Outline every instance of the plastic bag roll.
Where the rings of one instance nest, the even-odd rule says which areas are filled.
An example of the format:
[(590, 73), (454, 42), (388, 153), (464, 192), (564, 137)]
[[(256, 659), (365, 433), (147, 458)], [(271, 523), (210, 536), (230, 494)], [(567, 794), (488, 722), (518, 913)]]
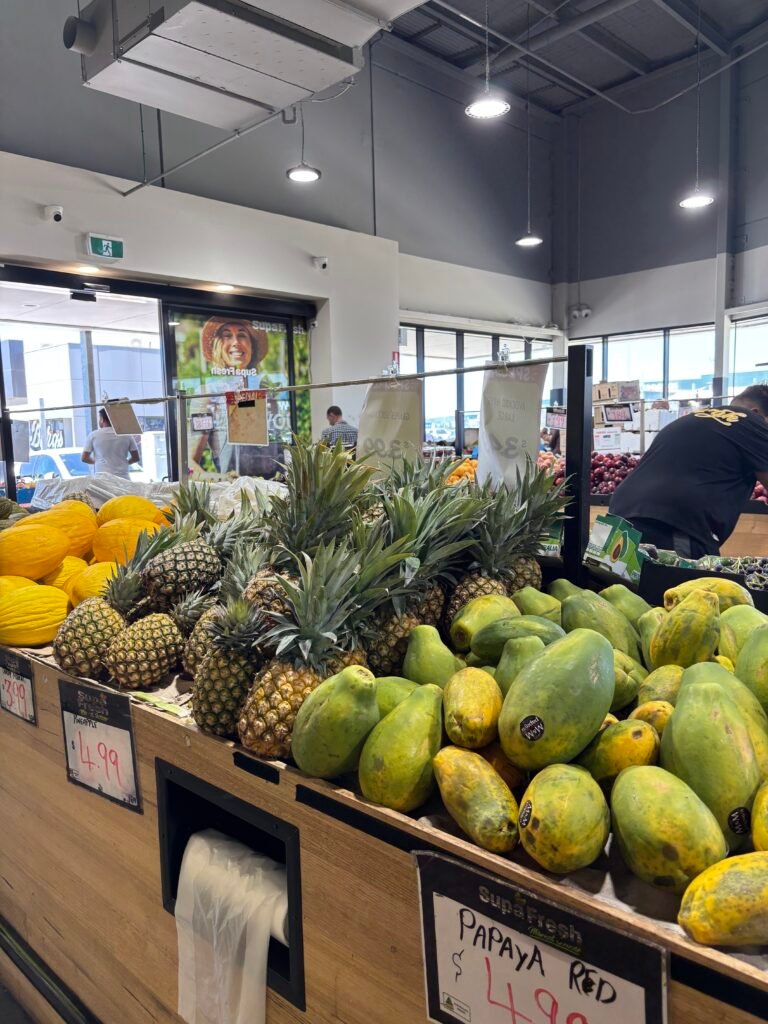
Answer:
[(286, 868), (212, 829), (191, 836), (183, 857), (175, 909), (179, 958), (178, 1013), (189, 1024), (263, 1024), (266, 1004), (266, 965), (270, 936), (287, 945), (287, 883)]

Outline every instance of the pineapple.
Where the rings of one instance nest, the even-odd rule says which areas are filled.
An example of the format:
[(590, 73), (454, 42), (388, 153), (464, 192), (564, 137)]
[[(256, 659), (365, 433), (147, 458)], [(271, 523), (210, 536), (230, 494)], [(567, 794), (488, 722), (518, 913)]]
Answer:
[(207, 633), (208, 651), (199, 663), (195, 674), (192, 695), (192, 712), (194, 720), (204, 731), (224, 736), (235, 736), (238, 717), (245, 701), (259, 661), (258, 641), (263, 629), (259, 611), (242, 598), (229, 601), (226, 606), (216, 608), (204, 627)]
[(324, 680), (349, 665), (366, 663), (359, 644), (371, 627), (371, 618), (388, 596), (386, 581), (407, 552), (403, 542), (386, 547), (381, 536), (363, 552), (347, 542), (320, 544), (313, 557), (296, 558), (299, 579), (296, 584), (282, 578), (280, 582), (291, 614), (275, 617), (277, 621), (267, 640), (276, 650), (275, 657), (258, 672), (238, 722), (239, 737), (244, 746), (265, 757), (286, 758), (290, 752), (291, 736), (296, 715), (306, 697)]
[(536, 557), (541, 537), (557, 522), (564, 518), (564, 511), (569, 499), (565, 491), (565, 483), (555, 484), (555, 477), (528, 461), (524, 472), (518, 475), (514, 491), (503, 485), (495, 489), (490, 482), (474, 486), (471, 490), (489, 501), (484, 517), (478, 521), (473, 531), (474, 545), (469, 549), (470, 555), (464, 574), (451, 593), (445, 609), (445, 621), (448, 626), (460, 609), (475, 597), (493, 594), (510, 596), (526, 586), (540, 588), (542, 576)]
[(420, 490), (410, 485), (397, 494), (382, 496), (385, 530), (390, 540), (404, 540), (414, 550), (414, 556), (403, 564), (402, 569), (406, 590), (404, 598), (390, 603), (389, 612), (382, 616), (368, 650), (370, 668), (379, 676), (398, 675), (406, 652), (411, 629), (422, 624), (437, 626), (441, 622), (445, 598), (445, 587), (454, 581), (453, 573), (458, 568), (462, 554), (472, 542), (471, 530), (478, 517), (483, 514), (487, 502), (458, 490), (444, 486), (438, 489)]
[(152, 604), (143, 587), (141, 573), (147, 563), (177, 543), (182, 541), (184, 535), (179, 535), (168, 527), (164, 527), (153, 534), (141, 533), (133, 557), (123, 565), (118, 565), (115, 575), (108, 581), (103, 594), (110, 605), (130, 622), (137, 620), (153, 611)]
[(193, 678), (196, 674), (198, 667), (210, 650), (211, 644), (209, 625), (217, 616), (220, 612), (220, 606), (213, 606), (203, 612), (196, 623), (184, 645), (182, 656), (182, 665), (186, 673)]
[(108, 648), (117, 635), (126, 628), (126, 620), (101, 597), (91, 597), (79, 604), (64, 620), (53, 642), (53, 657), (61, 668), (76, 675), (98, 679), (105, 671), (104, 659)]
[(107, 650), (104, 661), (113, 678), (122, 689), (145, 689), (162, 681), (179, 661), (183, 645), (183, 638), (173, 619), (168, 614), (152, 613), (132, 624), (117, 635)]

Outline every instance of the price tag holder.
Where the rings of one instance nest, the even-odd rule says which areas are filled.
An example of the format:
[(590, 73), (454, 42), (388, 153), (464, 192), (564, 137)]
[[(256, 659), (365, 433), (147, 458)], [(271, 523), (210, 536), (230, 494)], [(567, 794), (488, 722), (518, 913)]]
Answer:
[(0, 708), (34, 726), (37, 726), (36, 709), (31, 664), (29, 660), (5, 648), (0, 648)]
[(419, 877), (428, 1019), (443, 1024), (635, 1024), (664, 1024), (667, 1020), (667, 966), (665, 950), (553, 905), (492, 875), (441, 854), (416, 853)]
[(129, 696), (59, 679), (59, 687), (68, 779), (72, 783), (91, 790), (129, 809), (142, 813), (142, 805), (138, 787), (138, 776)]

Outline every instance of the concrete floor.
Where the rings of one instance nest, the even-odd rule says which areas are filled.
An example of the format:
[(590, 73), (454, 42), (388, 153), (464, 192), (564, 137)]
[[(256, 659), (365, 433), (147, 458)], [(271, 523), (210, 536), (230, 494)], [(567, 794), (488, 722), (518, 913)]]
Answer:
[(31, 1018), (23, 1011), (4, 987), (0, 983), (0, 1021), (4, 1024), (34, 1024)]

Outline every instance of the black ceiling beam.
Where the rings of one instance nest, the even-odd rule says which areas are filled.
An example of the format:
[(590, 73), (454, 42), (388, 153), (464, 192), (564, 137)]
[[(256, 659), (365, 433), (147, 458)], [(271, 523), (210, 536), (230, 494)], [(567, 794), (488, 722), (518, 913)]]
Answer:
[(424, 38), (431, 34), (443, 26), (439, 20), (435, 20), (433, 23), (410, 35), (406, 36), (402, 36), (402, 38), (406, 38), (411, 42), (415, 42)]
[[(699, 17), (696, 7), (687, 0), (654, 0), (657, 6), (668, 13), (693, 34), (697, 34)], [(717, 25), (707, 16), (702, 13), (700, 20), (700, 38), (712, 50), (722, 56), (729, 56), (731, 51), (731, 44)]]

